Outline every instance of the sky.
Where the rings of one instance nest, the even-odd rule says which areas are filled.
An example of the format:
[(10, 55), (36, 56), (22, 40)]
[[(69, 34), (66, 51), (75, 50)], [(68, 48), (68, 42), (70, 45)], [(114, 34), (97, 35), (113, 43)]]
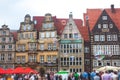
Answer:
[(105, 8), (110, 8), (110, 5), (113, 4), (114, 4), (115, 8), (120, 8), (120, 1), (118, 0), (0, 0), (0, 27), (4, 24), (8, 25), (8, 27), (12, 30), (18, 30), (20, 26), (20, 22), (23, 22), (24, 20), (24, 18), (26, 14), (30, 14), (32, 16), (30, 17), (37, 16), (43, 16), (47, 13), (51, 13), (53, 15), (51, 16), (56, 16), (58, 18), (67, 18), (69, 17), (69, 13), (72, 12), (73, 14), (73, 18), (82, 19), (83, 19), (83, 13), (87, 12), (86, 11), (86, 9), (100, 8), (104, 9)]

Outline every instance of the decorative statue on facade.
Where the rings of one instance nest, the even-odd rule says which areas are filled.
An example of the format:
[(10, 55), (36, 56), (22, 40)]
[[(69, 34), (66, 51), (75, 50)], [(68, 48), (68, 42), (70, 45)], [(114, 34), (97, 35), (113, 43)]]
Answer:
[(34, 24), (32, 20), (31, 22), (31, 17), (28, 13), (26, 16), (25, 14), (24, 22), (21, 22), (21, 30), (24, 31), (28, 31), (33, 30), (34, 26)]

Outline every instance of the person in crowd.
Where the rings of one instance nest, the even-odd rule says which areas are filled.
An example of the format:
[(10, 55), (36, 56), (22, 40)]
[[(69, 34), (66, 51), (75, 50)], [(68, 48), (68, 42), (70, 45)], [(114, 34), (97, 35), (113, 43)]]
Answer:
[(94, 80), (94, 78), (96, 75), (96, 71), (94, 69), (90, 74), (90, 76), (91, 80)]
[(102, 80), (110, 80), (111, 78), (110, 73), (109, 75), (108, 71), (105, 71), (104, 75), (103, 73), (102, 76)]
[(47, 80), (52, 80), (50, 78), (50, 74), (48, 72), (47, 74)]
[(29, 78), (29, 80), (35, 80), (35, 74), (34, 76), (33, 72), (31, 72)]
[(118, 70), (118, 80), (120, 80), (120, 70)]
[(60, 75), (59, 78), (59, 80), (62, 80), (62, 75)]
[(75, 80), (78, 80), (79, 79), (79, 75), (76, 71), (74, 74)]
[(87, 72), (83, 72), (81, 75), (81, 80), (88, 80), (88, 73)]
[(91, 79), (94, 80), (100, 80), (100, 78), (99, 73), (95, 73), (97, 74)]
[(111, 77), (111, 80), (118, 80), (118, 75), (116, 71), (115, 70)]

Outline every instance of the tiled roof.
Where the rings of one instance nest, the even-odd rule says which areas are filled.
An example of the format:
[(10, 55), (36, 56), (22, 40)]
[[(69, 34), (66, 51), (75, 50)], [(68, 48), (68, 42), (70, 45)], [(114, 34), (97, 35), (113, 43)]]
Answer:
[[(55, 16), (53, 17), (52, 17), (54, 21), (54, 24), (57, 30), (58, 34), (58, 35), (62, 35), (61, 34), (63, 31), (64, 27), (65, 27), (68, 20), (69, 19), (63, 18), (56, 18), (56, 16)], [(85, 27), (81, 26), (83, 25), (83, 21), (80, 19), (74, 19), (75, 23), (77, 26), (79, 30), (82, 35), (82, 36), (84, 39), (84, 40), (88, 41), (89, 40), (88, 31), (87, 27), (83, 26)], [(33, 20), (37, 20), (37, 25), (36, 23), (35, 28), (38, 30), (36, 31), (40, 31), (42, 25), (43, 19), (44, 21), (44, 16), (35, 16), (34, 15)]]
[(85, 26), (80, 27), (78, 28), (81, 34), (85, 41), (89, 41), (89, 35), (88, 28)]
[(89, 22), (90, 32), (92, 30), (94, 26), (100, 15), (103, 10), (101, 9), (87, 9), (87, 13), (84, 13), (84, 23), (86, 26), (86, 16), (88, 18)]
[(17, 40), (17, 32), (11, 32), (11, 34), (13, 34), (15, 40)]
[(87, 11), (88, 12), (84, 13), (84, 21), (86, 26), (86, 17), (88, 16), (89, 23), (90, 31), (92, 30), (95, 25), (103, 10), (105, 10), (111, 18), (115, 24), (118, 28), (119, 30), (120, 28), (120, 8), (115, 8), (115, 13), (112, 13), (110, 7), (109, 9), (108, 8), (104, 9), (87, 9)]
[(112, 14), (111, 9), (105, 9), (106, 11), (113, 21), (120, 31), (120, 8), (115, 8), (115, 13), (113, 13)]

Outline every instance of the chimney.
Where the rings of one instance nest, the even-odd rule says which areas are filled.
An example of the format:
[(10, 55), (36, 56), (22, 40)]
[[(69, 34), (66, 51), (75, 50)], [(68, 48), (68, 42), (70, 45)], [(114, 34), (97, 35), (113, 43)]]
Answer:
[(113, 5), (112, 3), (111, 8), (111, 12), (114, 13), (115, 13), (114, 3)]

